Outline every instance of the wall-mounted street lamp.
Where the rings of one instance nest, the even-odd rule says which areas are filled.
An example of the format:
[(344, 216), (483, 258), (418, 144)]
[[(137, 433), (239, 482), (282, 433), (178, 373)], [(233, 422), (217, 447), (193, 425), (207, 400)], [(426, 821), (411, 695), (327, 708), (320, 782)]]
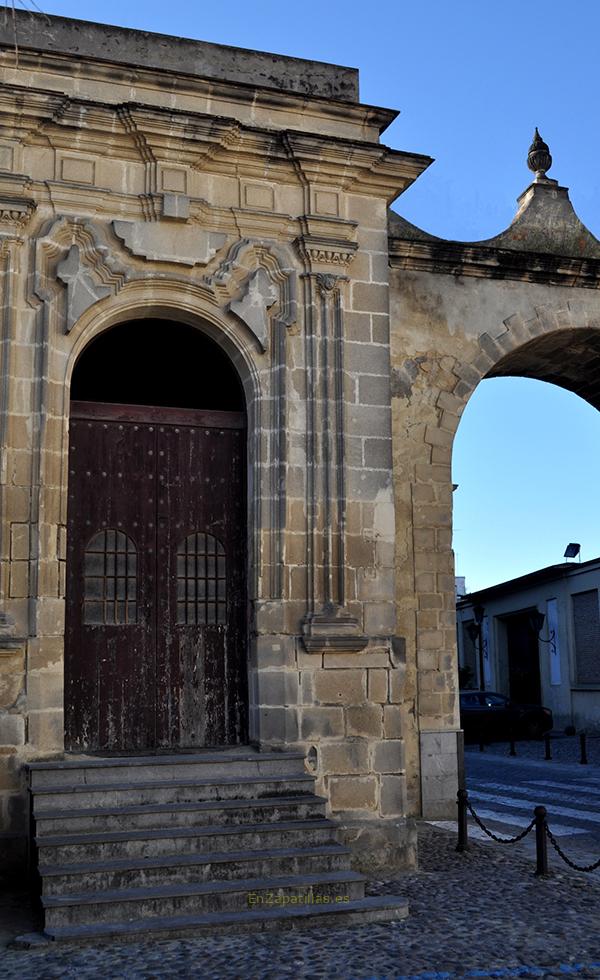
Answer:
[(484, 668), (483, 635), (482, 626), (485, 612), (484, 607), (479, 604), (473, 607), (473, 612), (474, 622), (470, 622), (467, 626), (467, 630), (473, 643), (477, 642), (478, 646), (479, 674), (479, 686), (481, 691), (485, 691)]
[(555, 641), (556, 635), (553, 629), (549, 631), (549, 637), (547, 640), (542, 638), (540, 634), (543, 628), (545, 620), (545, 614), (541, 613), (537, 608), (529, 613), (529, 624), (538, 641), (544, 643), (548, 644), (553, 655), (556, 653), (556, 645)]

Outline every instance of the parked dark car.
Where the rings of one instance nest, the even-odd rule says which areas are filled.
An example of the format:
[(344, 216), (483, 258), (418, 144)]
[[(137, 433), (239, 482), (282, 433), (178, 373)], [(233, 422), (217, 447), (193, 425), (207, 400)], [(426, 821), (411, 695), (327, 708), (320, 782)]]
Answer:
[(505, 696), (496, 692), (464, 690), (460, 692), (460, 706), (461, 726), (465, 733), (465, 740), (507, 740), (511, 738), (540, 738), (553, 727), (553, 718), (551, 710), (539, 705), (515, 703)]

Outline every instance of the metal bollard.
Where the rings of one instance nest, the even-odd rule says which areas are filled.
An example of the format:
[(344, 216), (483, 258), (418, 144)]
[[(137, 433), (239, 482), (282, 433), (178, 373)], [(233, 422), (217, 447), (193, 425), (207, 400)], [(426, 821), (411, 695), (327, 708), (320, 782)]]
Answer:
[(468, 792), (464, 789), (459, 789), (457, 795), (458, 819), (458, 840), (456, 850), (462, 853), (468, 849), (467, 803), (468, 799)]
[(536, 876), (547, 875), (548, 871), (547, 836), (546, 835), (546, 822), (547, 812), (545, 806), (536, 806), (534, 811), (535, 821), (536, 847)]
[(484, 743), (480, 738), (479, 745), (479, 750), (480, 752), (484, 752), (485, 748)]
[(588, 764), (587, 752), (586, 741), (586, 733), (582, 732), (580, 735), (580, 764)]
[(509, 754), (511, 757), (515, 757), (517, 755), (516, 750), (515, 741), (514, 737), (511, 737), (509, 745), (510, 745)]
[(545, 753), (544, 757), (545, 761), (551, 761), (552, 759), (551, 743), (550, 736), (547, 732), (544, 736), (545, 746)]

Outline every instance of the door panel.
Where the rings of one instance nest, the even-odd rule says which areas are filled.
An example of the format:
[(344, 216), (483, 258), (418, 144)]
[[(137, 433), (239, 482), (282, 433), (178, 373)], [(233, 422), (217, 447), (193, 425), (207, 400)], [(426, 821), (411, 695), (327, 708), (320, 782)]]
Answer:
[(245, 619), (245, 538), (243, 531), (244, 485), (244, 433), (238, 429), (200, 426), (158, 426), (158, 555), (158, 673), (168, 679), (165, 687), (172, 701), (159, 700), (158, 713), (159, 744), (187, 746), (236, 743), (243, 739), (246, 727), (246, 687), (243, 626)]
[[(72, 417), (70, 426), (65, 682), (66, 747), (71, 750), (99, 750), (121, 747), (137, 749), (153, 744), (155, 733), (155, 663), (154, 580), (156, 539), (154, 493), (154, 475), (150, 469), (156, 438), (153, 426), (121, 422), (98, 422)], [(132, 606), (121, 611), (120, 591), (130, 589), (135, 588), (135, 617)], [(126, 710), (135, 691), (135, 710)], [(125, 558), (125, 576), (119, 574)], [(135, 576), (131, 572), (135, 550)]]
[(69, 479), (67, 605), (65, 676), (66, 747), (73, 750), (125, 751), (149, 748), (170, 748), (239, 743), (246, 739), (247, 721), (245, 545), (245, 434), (239, 413), (209, 413), (76, 402), (72, 407)]

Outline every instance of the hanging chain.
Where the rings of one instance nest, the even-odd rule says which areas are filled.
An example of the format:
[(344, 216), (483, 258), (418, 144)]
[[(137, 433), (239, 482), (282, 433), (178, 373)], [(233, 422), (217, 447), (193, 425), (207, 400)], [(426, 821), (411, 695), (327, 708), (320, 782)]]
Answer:
[(562, 850), (556, 839), (546, 824), (546, 833), (554, 849), (567, 865), (574, 870), (581, 872), (592, 872), (600, 868), (600, 858), (592, 864), (585, 866), (577, 864), (570, 860)]
[(485, 826), (474, 810), (469, 800), (467, 800), (466, 804), (469, 811), (475, 822), (486, 835), (496, 842), (504, 844), (511, 844), (519, 842), (526, 837), (535, 825), (535, 817), (525, 830), (514, 838), (504, 838), (495, 834)]

